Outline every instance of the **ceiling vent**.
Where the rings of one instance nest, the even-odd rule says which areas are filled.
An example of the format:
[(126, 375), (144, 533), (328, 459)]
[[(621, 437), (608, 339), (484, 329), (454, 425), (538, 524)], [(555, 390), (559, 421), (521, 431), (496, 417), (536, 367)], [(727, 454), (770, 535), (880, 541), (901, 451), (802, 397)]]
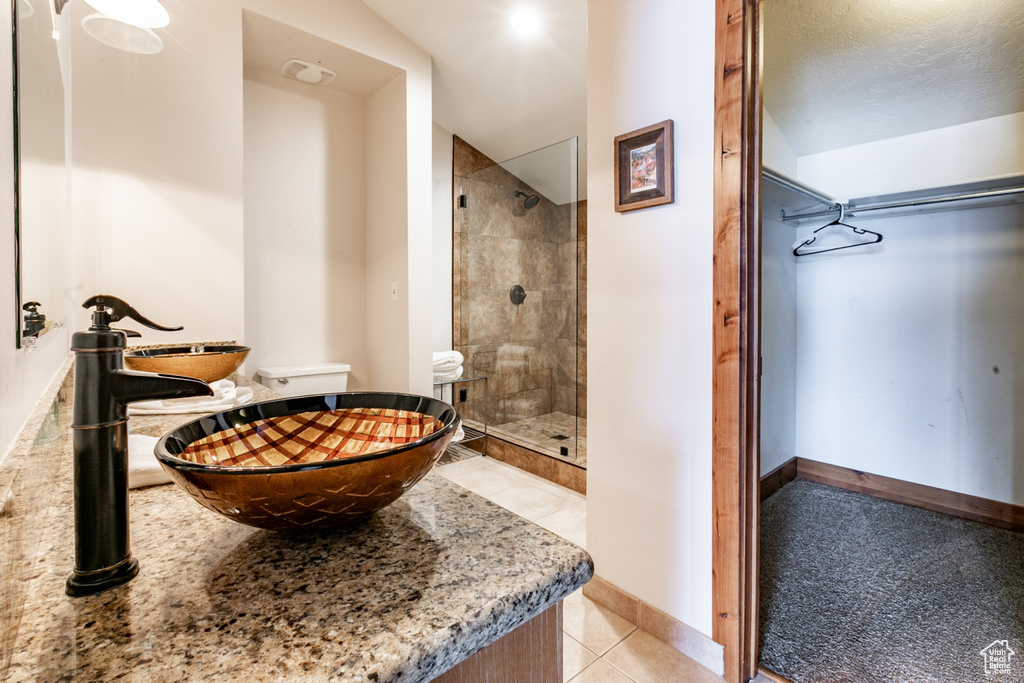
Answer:
[(313, 85), (320, 86), (324, 86), (328, 84), (336, 78), (337, 73), (321, 66), (296, 59), (291, 59), (284, 64), (281, 70), (282, 75), (294, 79)]

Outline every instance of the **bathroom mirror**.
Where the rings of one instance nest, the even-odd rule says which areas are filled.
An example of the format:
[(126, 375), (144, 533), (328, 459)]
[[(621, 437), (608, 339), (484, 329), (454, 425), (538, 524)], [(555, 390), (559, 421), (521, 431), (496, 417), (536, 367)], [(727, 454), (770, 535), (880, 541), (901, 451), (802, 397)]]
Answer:
[(62, 74), (58, 18), (49, 0), (14, 0), (13, 5), (14, 74), (15, 250), (15, 292), (18, 321), (16, 343), (19, 348), (34, 343), (35, 339), (63, 322), (66, 309), (65, 296), (59, 284), (66, 278), (56, 275), (66, 269), (69, 234), (68, 173), (65, 143), (65, 80)]

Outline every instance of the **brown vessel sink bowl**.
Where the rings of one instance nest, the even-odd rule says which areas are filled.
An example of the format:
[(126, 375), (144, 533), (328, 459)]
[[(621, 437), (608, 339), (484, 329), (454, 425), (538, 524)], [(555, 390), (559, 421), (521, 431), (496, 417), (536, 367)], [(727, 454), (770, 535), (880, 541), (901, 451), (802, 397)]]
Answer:
[(226, 378), (241, 366), (250, 351), (250, 347), (231, 345), (196, 345), (128, 350), (124, 355), (125, 366), (131, 370), (177, 375), (196, 378), (208, 383)]
[(161, 437), (155, 448), (156, 457), (175, 483), (205, 507), (240, 523), (267, 529), (293, 529), (334, 527), (364, 517), (398, 499), (403, 493), (423, 478), (443, 453), (458, 426), (459, 416), (452, 406), (436, 399), (413, 395), (384, 393), (344, 393), (286, 398), (253, 404), (199, 418)]

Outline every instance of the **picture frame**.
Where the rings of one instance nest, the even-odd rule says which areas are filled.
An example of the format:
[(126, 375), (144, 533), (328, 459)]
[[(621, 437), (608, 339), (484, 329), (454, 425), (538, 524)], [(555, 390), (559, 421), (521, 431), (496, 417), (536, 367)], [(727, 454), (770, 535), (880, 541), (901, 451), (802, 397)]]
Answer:
[(674, 166), (673, 121), (670, 119), (615, 137), (615, 212), (630, 211), (674, 202)]

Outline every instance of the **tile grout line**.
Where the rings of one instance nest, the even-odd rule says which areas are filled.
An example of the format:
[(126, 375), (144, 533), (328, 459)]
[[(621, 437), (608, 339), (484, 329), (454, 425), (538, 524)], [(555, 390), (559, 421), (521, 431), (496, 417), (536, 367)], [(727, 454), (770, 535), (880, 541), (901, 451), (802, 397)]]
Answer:
[[(569, 633), (563, 630), (563, 637), (573, 641), (587, 652), (596, 658), (574, 674), (567, 683), (569, 683), (595, 662), (601, 658), (599, 655), (575, 638)], [(564, 665), (564, 655), (563, 657), (563, 667)], [(563, 650), (564, 652), (564, 645)]]
[[(603, 659), (604, 655), (598, 653), (592, 648), (586, 645), (581, 641), (573, 636), (569, 633), (563, 630), (563, 634), (568, 637), (573, 639), (576, 642), (582, 647), (599, 659)], [(609, 651), (619, 644), (618, 642), (613, 645), (609, 647), (608, 652)]]
[[(541, 526), (546, 529), (542, 523), (542, 521), (560, 512), (564, 512), (567, 508), (572, 506), (568, 506), (559, 508), (538, 518), (537, 520), (531, 520), (536, 524)], [(570, 540), (571, 542), (575, 542), (549, 529), (547, 530), (551, 531), (566, 540)]]
[(614, 665), (611, 661), (605, 660), (602, 656), (602, 660), (616, 671), (623, 675), (626, 678), (634, 683), (637, 683), (636, 680), (623, 671), (618, 667)]
[(557, 508), (548, 513), (546, 513), (537, 519), (539, 520), (559, 512), (563, 511), (569, 507), (570, 507), (574, 504), (571, 502), (567, 502), (567, 504)]
[(637, 625), (633, 625), (633, 628), (619, 639), (619, 640), (612, 644), (604, 654), (600, 655), (602, 658), (610, 652), (616, 647), (621, 644), (631, 635), (640, 629)]
[(563, 634), (574, 641), (589, 652), (599, 658), (602, 656), (597, 653), (591, 648), (587, 646), (579, 640), (574, 637), (569, 633), (563, 629)]
[(595, 666), (599, 662), (603, 662), (626, 679), (632, 683), (638, 683), (635, 679), (619, 669), (602, 657), (598, 657), (598, 659), (590, 663), (568, 681), (568, 683), (573, 683), (589, 669)]
[[(523, 483), (521, 480), (517, 480), (510, 484), (506, 487), (495, 490), (485, 494), (480, 492), (475, 489), (460, 483), (454, 479), (451, 478), (441, 471), (437, 473), (443, 478), (450, 482), (462, 487), (484, 498), (494, 502), (491, 498), (491, 496), (508, 490)], [(486, 469), (481, 466), (474, 468), (472, 471)]]

